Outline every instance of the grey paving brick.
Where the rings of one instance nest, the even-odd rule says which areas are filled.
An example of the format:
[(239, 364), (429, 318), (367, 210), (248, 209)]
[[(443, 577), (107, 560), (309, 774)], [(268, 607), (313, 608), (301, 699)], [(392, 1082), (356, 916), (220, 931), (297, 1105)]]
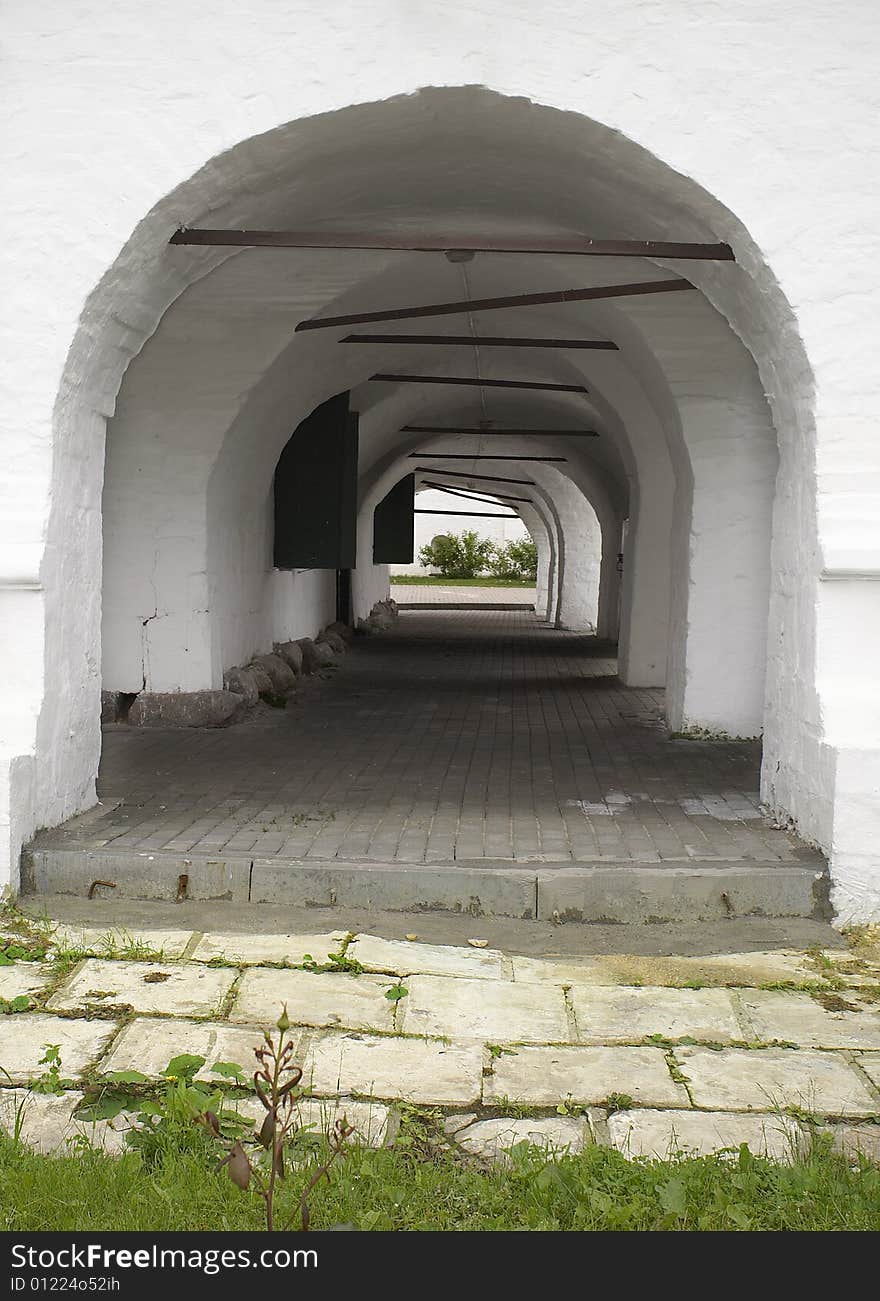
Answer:
[[(416, 864), (467, 862), (670, 864), (702, 858), (726, 862), (795, 864), (803, 852), (792, 837), (761, 822), (758, 803), (759, 746), (747, 743), (670, 741), (661, 725), (663, 691), (624, 688), (615, 676), (613, 649), (586, 635), (544, 628), (528, 610), (405, 610), (389, 633), (359, 640), (330, 680), (312, 679), (291, 710), (266, 710), (228, 729), (149, 732), (115, 726), (105, 734), (100, 781), (108, 812), (41, 835), (28, 872), (35, 887), (81, 893), (96, 877), (117, 880), (117, 894), (174, 899), (181, 874), (188, 874), (191, 898), (247, 897), (251, 859)], [(44, 856), (50, 844), (70, 851), (63, 871)]]

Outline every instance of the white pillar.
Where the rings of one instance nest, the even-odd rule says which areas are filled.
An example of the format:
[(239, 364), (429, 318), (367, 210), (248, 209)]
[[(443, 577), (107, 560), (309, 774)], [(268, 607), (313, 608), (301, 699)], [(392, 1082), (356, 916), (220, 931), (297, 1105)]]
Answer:
[(620, 677), (628, 686), (647, 687), (665, 685), (667, 674), (667, 652), (670, 588), (670, 512), (667, 500), (648, 483), (643, 490), (641, 485), (631, 484), (631, 512), (623, 554), (622, 595), (618, 659)]

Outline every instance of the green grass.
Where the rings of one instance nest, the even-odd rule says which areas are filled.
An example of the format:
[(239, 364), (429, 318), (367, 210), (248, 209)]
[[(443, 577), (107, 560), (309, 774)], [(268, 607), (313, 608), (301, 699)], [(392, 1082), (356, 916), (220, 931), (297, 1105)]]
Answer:
[[(863, 1163), (858, 1169), (822, 1148), (792, 1166), (774, 1164), (749, 1154), (659, 1162), (627, 1162), (615, 1151), (599, 1147), (550, 1163), (536, 1150), (516, 1150), (512, 1169), (488, 1171), (414, 1137), (408, 1146), (376, 1151), (353, 1147), (332, 1171), (332, 1183), (319, 1185), (312, 1199), (312, 1228), (346, 1222), (374, 1231), (425, 1230), (709, 1231), (716, 1230), (803, 1231), (877, 1230), (880, 1226), (880, 1171)], [(263, 1227), (259, 1199), (234, 1187), (223, 1171), (216, 1174), (206, 1140), (198, 1133), (192, 1138), (165, 1145), (148, 1164), (135, 1152), (112, 1158), (87, 1149), (56, 1157), (39, 1156), (8, 1138), (0, 1139), (0, 1231), (166, 1231), (257, 1230)], [(287, 1178), (281, 1204), (292, 1208), (303, 1179), (295, 1173)]]
[(489, 576), (483, 576), (475, 578), (456, 578), (440, 576), (391, 575), (390, 582), (394, 585), (418, 585), (435, 586), (517, 588), (534, 588), (536, 584), (534, 579), (502, 579)]

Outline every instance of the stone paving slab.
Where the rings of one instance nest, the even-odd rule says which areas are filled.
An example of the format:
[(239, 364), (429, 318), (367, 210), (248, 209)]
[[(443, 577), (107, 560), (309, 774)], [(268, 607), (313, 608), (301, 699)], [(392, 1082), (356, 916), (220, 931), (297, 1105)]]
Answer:
[[(802, 951), (792, 950), (773, 950), (769, 951), (741, 952), (709, 955), (697, 958), (684, 958), (648, 959), (660, 969), (666, 968), (671, 973), (680, 969), (683, 975), (688, 972), (687, 979), (703, 979), (707, 983), (715, 983), (733, 986), (749, 986), (774, 983), (802, 984), (822, 981), (823, 977), (814, 960)], [(668, 983), (680, 983), (672, 980)]]
[(823, 967), (827, 972), (829, 963), (833, 975), (847, 986), (880, 986), (880, 960), (867, 956), (860, 956), (858, 952), (829, 950), (820, 954)]
[(856, 1158), (860, 1155), (880, 1166), (880, 1125), (874, 1124), (865, 1125), (836, 1125), (821, 1128), (820, 1133), (830, 1135), (833, 1149), (850, 1158)]
[(324, 1036), (312, 1045), (306, 1058), (305, 1078), (317, 1094), (357, 1093), (363, 1096), (449, 1106), (470, 1105), (479, 1102), (482, 1082), (482, 1053), (476, 1045), (449, 1044), (437, 1041), (348, 1034)]
[(84, 1096), (81, 1092), (73, 1091), (60, 1095), (34, 1093), (24, 1088), (11, 1089), (0, 1089), (0, 1129), (10, 1136), (17, 1132), (22, 1140), (35, 1150), (44, 1153), (52, 1152), (62, 1145), (72, 1135), (71, 1114)]
[(95, 956), (154, 957), (158, 955), (165, 960), (180, 959), (194, 933), (189, 930), (159, 929), (137, 929), (133, 931), (117, 927), (106, 928), (63, 924), (55, 928), (51, 937), (51, 949), (77, 950)]
[[(681, 1147), (707, 1152), (744, 1142), (784, 1160), (811, 1131), (806, 1116), (776, 1114), (795, 1107), (825, 1125), (839, 1151), (878, 1153), (880, 1126), (867, 1122), (880, 1114), (880, 1049), (874, 1036), (880, 1010), (868, 990), (825, 987), (824, 1004), (803, 991), (750, 988), (761, 974), (818, 984), (826, 967), (812, 955), (788, 951), (686, 959), (615, 954), (546, 959), (510, 957), (499, 949), (464, 947), (461, 928), (457, 948), (363, 934), (349, 941), (351, 959), (386, 969), (357, 975), (258, 965), (335, 952), (349, 932), (282, 933), (283, 921), (267, 936), (179, 929), (187, 954), (206, 941), (196, 960), (83, 959), (51, 997), (48, 1010), (0, 1017), (0, 1067), (10, 1072), (0, 1090), (0, 1119), (15, 1106), (13, 1086), (46, 1072), (39, 1060), (49, 1043), (61, 1044), (63, 1078), (134, 1069), (155, 1080), (181, 1052), (205, 1057), (199, 1078), (225, 1084), (211, 1069), (218, 1062), (235, 1062), (250, 1076), (255, 1051), (287, 1002), (295, 1054), (318, 1100), (303, 1102), (303, 1122), (317, 1127), (347, 1108), (370, 1143), (391, 1142), (399, 1119), (394, 1100), (452, 1109), (445, 1126), (449, 1137), (486, 1160), (503, 1160), (508, 1142), (609, 1141), (629, 1154), (666, 1154), (673, 1133)], [(81, 1094), (70, 1095), (36, 1113), (30, 1139), (52, 1149), (83, 1129), (71, 1113)], [(19, 990), (22, 980), (51, 978), (58, 966), (19, 962), (0, 969), (0, 989)], [(124, 1116), (93, 1128), (94, 1142), (117, 1151), (133, 1118)], [(712, 1048), (720, 1042), (761, 1039), (793, 1040), (801, 1048)], [(489, 1117), (483, 1108), (512, 1110), (510, 1104), (544, 1114)], [(694, 983), (729, 979), (735, 989), (683, 987), (687, 974)], [(114, 1007), (142, 1012), (121, 1029), (112, 1017)], [(650, 1035), (684, 1041), (670, 1051), (663, 1044), (632, 1044)], [(592, 1109), (585, 1115), (559, 1114), (561, 1102)], [(492, 923), (475, 918), (473, 932), (492, 938)], [(399, 982), (406, 990), (398, 1001), (385, 996)], [(206, 965), (211, 956), (239, 963), (224, 967)], [(256, 1116), (252, 1098), (241, 1109)]]
[(87, 1007), (111, 1009), (115, 1006), (129, 1006), (137, 1012), (203, 1016), (217, 1015), (237, 975), (234, 970), (207, 968), (197, 964), (163, 963), (148, 963), (119, 960), (86, 959), (67, 982), (52, 996), (46, 1006), (51, 1010), (79, 1010)]
[(52, 970), (35, 963), (16, 961), (8, 966), (0, 966), (0, 998), (9, 1001), (19, 996), (32, 995), (40, 993), (53, 978)]
[(570, 995), (577, 1022), (579, 1040), (583, 1042), (629, 1042), (653, 1035), (660, 1035), (667, 1039), (693, 1038), (711, 1042), (740, 1041), (743, 1037), (730, 994), (724, 989), (685, 989), (618, 987), (583, 988), (574, 986)]
[(443, 1129), (445, 1134), (451, 1137), (478, 1120), (478, 1115), (474, 1112), (468, 1113), (453, 1113), (449, 1114), (444, 1118), (443, 1125)]
[(304, 1099), (300, 1104), (298, 1110), (301, 1126), (314, 1134), (327, 1134), (336, 1121), (343, 1118), (356, 1130), (353, 1139), (373, 1147), (380, 1147), (392, 1137), (392, 1114), (388, 1106), (375, 1101), (365, 1102), (348, 1098), (336, 1099)]
[[(380, 1147), (393, 1136), (392, 1112), (386, 1104), (375, 1101), (364, 1101), (347, 1098), (303, 1098), (297, 1108), (297, 1128), (314, 1136), (327, 1135), (337, 1120), (345, 1119), (355, 1132), (350, 1141), (362, 1143), (375, 1148)], [(267, 1113), (258, 1100), (244, 1099), (233, 1104), (240, 1115), (252, 1117), (257, 1131)]]
[(26, 1083), (44, 1074), (48, 1067), (39, 1063), (50, 1043), (60, 1047), (62, 1078), (75, 1078), (81, 1075), (100, 1055), (117, 1029), (116, 1022), (80, 1020), (56, 1017), (41, 1013), (23, 1013), (9, 1016), (0, 1016), (0, 1076), (6, 1084)]
[(206, 933), (199, 940), (191, 956), (194, 961), (205, 962), (220, 958), (244, 965), (258, 965), (262, 963), (285, 963), (298, 966), (308, 957), (320, 964), (326, 963), (330, 952), (338, 953), (348, 934), (344, 929), (329, 933), (300, 935), (282, 934), (252, 934)]
[(672, 1080), (663, 1052), (658, 1048), (632, 1047), (562, 1047), (517, 1048), (513, 1053), (502, 1052), (493, 1062), (493, 1074), (485, 1080), (484, 1099), (487, 1103), (514, 1102), (539, 1106), (556, 1105), (562, 1101), (598, 1105), (613, 1095), (625, 1096), (649, 1106), (688, 1107), (688, 1096), (683, 1086)]
[[(864, 1006), (859, 1011), (829, 1010), (809, 994), (758, 990), (740, 992), (741, 1003), (753, 1027), (755, 1039), (791, 1041), (805, 1047), (865, 1049), (880, 1050), (880, 1008), (876, 1004)], [(856, 1006), (851, 996), (846, 1001)]]
[(519, 984), (550, 984), (566, 987), (574, 985), (599, 985), (616, 983), (611, 979), (606, 970), (595, 958), (557, 960), (514, 955), (510, 958), (514, 981)]
[(609, 1116), (607, 1124), (611, 1144), (626, 1156), (665, 1159), (678, 1154), (707, 1155), (729, 1149), (735, 1152), (741, 1144), (747, 1144), (752, 1154), (770, 1157), (780, 1161), (792, 1161), (802, 1142), (799, 1126), (789, 1116), (770, 1114), (759, 1115), (727, 1112), (667, 1111), (645, 1109), (637, 1111), (620, 1111)]
[(314, 974), (310, 972), (251, 968), (243, 976), (230, 1017), (233, 1021), (272, 1026), (276, 1023), (285, 1004), (292, 1024), (319, 1027), (339, 1027), (392, 1031), (394, 1027), (395, 1003), (385, 996), (394, 983), (393, 977), (330, 972)]
[(456, 1039), (496, 1043), (517, 1042), (564, 1042), (572, 1039), (563, 992), (552, 987), (520, 986), (510, 982), (469, 980), (457, 977), (415, 976), (407, 980), (408, 996), (400, 1003), (406, 1033), (445, 1036)]
[(457, 1132), (455, 1138), (457, 1145), (474, 1155), (496, 1163), (505, 1163), (510, 1148), (522, 1143), (545, 1149), (550, 1153), (568, 1152), (575, 1155), (592, 1141), (588, 1119), (557, 1116), (531, 1118), (499, 1118), (476, 1122)]
[(676, 987), (698, 984), (705, 986), (744, 987), (780, 982), (799, 984), (822, 981), (815, 965), (802, 951), (757, 951), (745, 953), (714, 954), (692, 957), (617, 954), (597, 955), (579, 960), (558, 960), (517, 956), (511, 957), (515, 981), (525, 983), (557, 983), (573, 985), (642, 985)]
[(858, 1055), (856, 1059), (860, 1067), (867, 1075), (877, 1089), (880, 1090), (880, 1054), (876, 1053), (864, 1053)]
[(47, 1154), (62, 1150), (73, 1141), (84, 1138), (93, 1147), (109, 1153), (119, 1152), (125, 1145), (125, 1137), (129, 1124), (127, 1118), (117, 1117), (110, 1121), (89, 1122), (78, 1119), (72, 1114), (85, 1095), (78, 1091), (68, 1091), (61, 1095), (41, 1094), (24, 1089), (1, 1089), (0, 1094), (0, 1129), (11, 1135), (18, 1134), (20, 1140), (39, 1153)]
[(387, 971), (403, 976), (414, 974), (428, 974), (444, 976), (458, 976), (500, 980), (504, 976), (503, 956), (500, 951), (492, 949), (465, 948), (385, 939), (370, 935), (357, 935), (347, 952), (370, 971)]
[(212, 1074), (212, 1066), (218, 1062), (230, 1062), (240, 1065), (245, 1075), (251, 1075), (256, 1066), (254, 1051), (263, 1041), (261, 1030), (256, 1027), (240, 1028), (221, 1023), (200, 1022), (178, 1019), (137, 1018), (122, 1030), (109, 1055), (100, 1062), (100, 1073), (105, 1075), (118, 1071), (136, 1070), (151, 1078), (162, 1078), (169, 1061), (183, 1053), (204, 1057), (207, 1064), (198, 1072), (197, 1079), (220, 1081)]
[(847, 1061), (839, 1054), (806, 1049), (713, 1050), (696, 1047), (682, 1047), (675, 1051), (695, 1105), (712, 1110), (768, 1111), (776, 1108), (795, 1107), (814, 1115), (857, 1116), (880, 1114), (880, 1099), (874, 1097)]

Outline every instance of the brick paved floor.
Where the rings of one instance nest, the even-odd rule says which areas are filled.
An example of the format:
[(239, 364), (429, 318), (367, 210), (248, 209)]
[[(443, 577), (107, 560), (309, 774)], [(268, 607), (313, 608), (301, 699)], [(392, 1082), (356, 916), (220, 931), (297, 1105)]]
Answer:
[(99, 790), (109, 809), (102, 815), (89, 814), (39, 838), (42, 844), (303, 859), (426, 862), (466, 861), (676, 863), (696, 860), (793, 862), (806, 854), (795, 838), (768, 825), (758, 809), (758, 745), (669, 739), (662, 722), (663, 691), (625, 689), (617, 679), (610, 650), (591, 637), (547, 629), (528, 611), (409, 611), (388, 634), (359, 639), (337, 669), (307, 683), (285, 712), (264, 707), (252, 720), (223, 730), (143, 730), (114, 726), (105, 731)]
[(450, 583), (449, 585), (419, 584), (391, 584), (391, 596), (400, 605), (474, 605), (478, 606), (495, 604), (504, 606), (519, 605), (533, 608), (536, 597), (536, 588), (460, 586)]

